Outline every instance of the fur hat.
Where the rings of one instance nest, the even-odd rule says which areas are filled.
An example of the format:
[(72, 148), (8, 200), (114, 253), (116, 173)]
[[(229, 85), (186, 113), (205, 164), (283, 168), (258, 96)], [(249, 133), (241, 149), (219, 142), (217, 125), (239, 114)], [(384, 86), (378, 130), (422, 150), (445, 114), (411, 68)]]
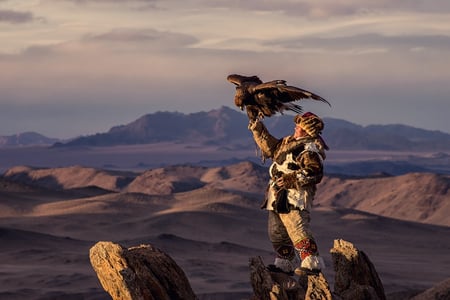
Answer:
[(294, 118), (294, 122), (302, 128), (306, 133), (312, 137), (315, 137), (321, 134), (321, 133), (324, 128), (324, 124), (321, 118), (318, 117), (318, 116), (311, 112), (307, 112), (302, 115), (296, 115)]

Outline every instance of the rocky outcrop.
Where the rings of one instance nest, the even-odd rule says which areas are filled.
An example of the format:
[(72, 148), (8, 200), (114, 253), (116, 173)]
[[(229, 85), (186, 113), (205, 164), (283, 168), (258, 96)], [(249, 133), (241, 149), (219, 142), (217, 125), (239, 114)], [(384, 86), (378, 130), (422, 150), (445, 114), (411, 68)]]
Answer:
[(286, 274), (277, 272), (269, 272), (263, 262), (261, 257), (250, 258), (250, 278), (254, 294), (251, 300), (302, 300), (306, 299), (323, 300), (329, 300), (333, 299), (332, 294), (327, 281), (322, 273), (315, 275), (306, 275), (298, 277), (292, 277)]
[(339, 239), (334, 241), (334, 245), (330, 252), (332, 256), (335, 275), (334, 292), (344, 300), (356, 300), (360, 299), (371, 300), (385, 300), (386, 298), (383, 286), (374, 266), (365, 253), (357, 249), (352, 243)]
[[(352, 244), (343, 240), (334, 240), (334, 246), (331, 250), (335, 273), (334, 293), (330, 289), (327, 281), (322, 273), (315, 275), (308, 275), (293, 277), (283, 273), (271, 272), (266, 268), (261, 257), (254, 257), (250, 259), (250, 278), (254, 294), (252, 300), (356, 300), (385, 300), (384, 288), (372, 263), (364, 252), (360, 251)], [(171, 300), (182, 299), (186, 300), (197, 299), (183, 271), (171, 258), (160, 250), (150, 245), (143, 245), (126, 249), (119, 245), (109, 242), (99, 242), (90, 249), (90, 261), (104, 289), (110, 294), (113, 299), (148, 299)]]
[(448, 278), (429, 289), (417, 295), (410, 299), (411, 300), (441, 300), (450, 299), (450, 278)]
[(254, 299), (271, 300), (289, 300), (293, 299), (298, 300), (329, 300), (333, 299), (346, 300), (386, 300), (383, 286), (374, 266), (365, 253), (357, 249), (352, 243), (339, 239), (334, 241), (334, 246), (330, 251), (332, 256), (335, 275), (334, 291), (332, 292), (329, 287), (326, 279), (321, 272), (317, 275), (301, 276), (296, 280), (285, 274), (269, 272), (264, 266), (263, 261), (259, 258), (253, 258), (250, 263), (251, 269), (251, 278), (253, 289), (255, 294)]
[(128, 248), (124, 248), (120, 245), (109, 242), (99, 242), (90, 249), (90, 261), (103, 287), (110, 295), (115, 300), (131, 300), (135, 299), (150, 300), (193, 300), (197, 299), (182, 269), (166, 254), (160, 250), (150, 245), (144, 245)]

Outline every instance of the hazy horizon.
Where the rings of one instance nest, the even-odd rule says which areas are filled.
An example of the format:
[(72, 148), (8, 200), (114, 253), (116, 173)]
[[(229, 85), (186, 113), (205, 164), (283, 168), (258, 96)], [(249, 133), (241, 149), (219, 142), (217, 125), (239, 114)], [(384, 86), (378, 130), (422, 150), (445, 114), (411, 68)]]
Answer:
[(199, 112), (233, 105), (234, 86), (225, 80), (228, 74), (259, 75), (263, 81), (285, 79), (289, 84), (308, 89), (329, 100), (333, 106), (305, 102), (304, 107), (324, 117), (343, 119), (363, 126), (371, 124), (400, 124), (450, 133), (450, 124), (447, 120), (450, 109), (449, 63), (450, 59), (450, 3), (441, 0), (423, 1), (348, 1), (337, 3), (333, 1), (252, 1), (240, 2), (195, 0), (190, 2), (147, 0), (64, 0), (60, 1), (40, 0), (27, 1), (3, 0), (0, 4), (0, 123), (2, 136), (34, 131), (50, 137), (67, 138), (107, 131), (114, 126), (128, 123), (146, 114), (160, 111)]
[[(48, 138), (54, 138), (62, 140), (68, 140), (76, 138), (94, 135), (103, 133), (107, 133), (107, 132), (114, 127), (128, 125), (132, 123), (142, 117), (146, 116), (148, 114), (144, 114), (139, 116), (124, 123), (112, 125), (111, 127), (101, 131), (94, 132), (82, 133), (76, 136), (48, 136), (42, 133), (37, 131), (31, 130), (20, 132), (12, 133), (14, 134), (4, 135), (0, 134), (0, 137), (5, 137), (18, 135), (28, 133), (35, 133), (43, 135)], [(352, 123), (356, 125), (365, 127), (367, 126), (390, 125), (401, 125), (410, 126), (415, 128), (427, 130), (426, 128), (415, 127), (415, 126), (397, 123), (385, 124), (369, 124), (365, 125), (356, 123), (355, 122), (351, 122)], [(156, 111), (149, 114), (161, 113), (162, 112), (176, 113), (180, 113), (188, 115), (192, 113), (185, 113), (177, 111)], [(287, 111), (289, 112), (284, 112), (283, 118), (291, 118), (295, 113)], [(325, 120), (329, 118), (346, 121), (350, 122), (348, 120), (338, 118), (330, 117), (325, 117)], [(246, 131), (246, 124), (243, 123), (242, 128)], [(450, 132), (446, 132), (442, 130), (436, 130), (448, 134), (450, 134)], [(192, 112), (193, 114), (202, 112), (206, 111), (199, 111), (197, 112)], [(227, 105), (227, 108), (234, 109), (233, 107)], [(245, 112), (241, 112), (244, 114), (245, 116)], [(215, 109), (221, 109), (220, 108)]]

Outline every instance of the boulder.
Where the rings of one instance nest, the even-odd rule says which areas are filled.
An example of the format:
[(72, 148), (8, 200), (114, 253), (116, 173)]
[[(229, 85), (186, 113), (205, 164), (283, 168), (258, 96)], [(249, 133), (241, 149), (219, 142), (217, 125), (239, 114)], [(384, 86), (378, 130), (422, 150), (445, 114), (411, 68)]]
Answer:
[(411, 298), (411, 300), (441, 300), (450, 299), (450, 278), (449, 278), (445, 280), (432, 287), (421, 293)]
[(113, 300), (131, 300), (135, 299), (150, 300), (193, 300), (197, 298), (193, 291), (183, 270), (166, 254), (157, 248), (150, 245), (142, 245), (135, 247), (125, 248), (120, 245), (109, 242), (99, 242), (90, 249), (90, 262), (99, 279), (102, 286), (109, 293)]
[(386, 298), (383, 285), (374, 266), (364, 252), (359, 250), (351, 243), (341, 239), (335, 239), (333, 248), (330, 251), (332, 257), (335, 274), (334, 292), (344, 300), (385, 300)]

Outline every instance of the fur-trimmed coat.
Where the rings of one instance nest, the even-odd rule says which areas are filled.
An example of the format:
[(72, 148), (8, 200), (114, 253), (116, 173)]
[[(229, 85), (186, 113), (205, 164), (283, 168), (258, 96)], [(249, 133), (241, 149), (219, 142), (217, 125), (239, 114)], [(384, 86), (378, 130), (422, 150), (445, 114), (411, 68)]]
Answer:
[(323, 161), (325, 158), (325, 145), (320, 137), (305, 136), (297, 139), (292, 136), (287, 136), (281, 139), (277, 139), (269, 133), (267, 129), (261, 121), (256, 121), (248, 126), (252, 132), (254, 140), (260, 149), (264, 158), (270, 158), (273, 162), (269, 170), (271, 178), (268, 187), (264, 203), (261, 206), (269, 210), (274, 210), (273, 204), (276, 199), (277, 193), (279, 189), (275, 184), (275, 180), (283, 176), (284, 186), (287, 190), (287, 195), (288, 205), (301, 209), (310, 211), (316, 190), (316, 186), (321, 180), (323, 176)]

